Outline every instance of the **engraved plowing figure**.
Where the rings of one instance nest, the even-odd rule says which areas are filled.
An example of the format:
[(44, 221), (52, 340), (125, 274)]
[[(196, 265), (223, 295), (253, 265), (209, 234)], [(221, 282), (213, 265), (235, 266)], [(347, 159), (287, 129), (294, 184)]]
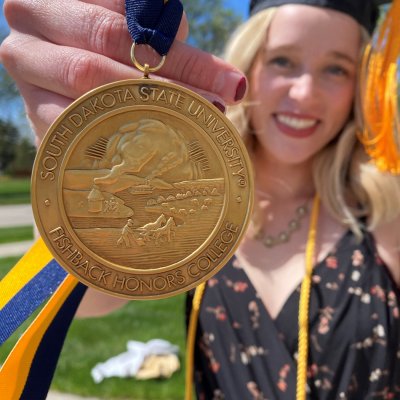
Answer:
[(120, 245), (125, 244), (125, 247), (129, 248), (132, 247), (132, 243), (140, 245), (144, 245), (143, 240), (142, 238), (136, 238), (134, 234), (134, 222), (132, 219), (128, 219), (127, 223), (126, 223), (122, 229), (120, 238), (118, 239), (117, 244)]

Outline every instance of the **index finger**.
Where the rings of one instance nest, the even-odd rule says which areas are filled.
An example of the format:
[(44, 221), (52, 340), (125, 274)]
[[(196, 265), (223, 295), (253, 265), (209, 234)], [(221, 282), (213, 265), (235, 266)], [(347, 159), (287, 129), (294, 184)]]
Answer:
[[(9, 1), (5, 10), (11, 26), (14, 30), (27, 33), (40, 38), (46, 37), (48, 41), (59, 45), (78, 48), (106, 56), (127, 65), (131, 65), (130, 52), (132, 42), (123, 16), (119, 13), (106, 9), (102, 6), (71, 0), (67, 2), (59, 0), (41, 2), (29, 2)], [(229, 104), (239, 101), (244, 96), (246, 88), (246, 81), (242, 73), (233, 66), (210, 54), (176, 40), (170, 50), (166, 62), (159, 75), (165, 78), (175, 80), (202, 90), (213, 93)], [(149, 52), (143, 46), (139, 46), (137, 54), (139, 61), (145, 60), (151, 65), (157, 65), (159, 60), (147, 61)], [(154, 58), (153, 54), (150, 59)]]
[[(97, 5), (105, 8), (125, 16), (125, 1), (121, 0), (78, 0), (85, 3)], [(186, 13), (183, 10), (183, 16), (176, 36), (176, 40), (186, 41), (189, 33), (189, 27)]]

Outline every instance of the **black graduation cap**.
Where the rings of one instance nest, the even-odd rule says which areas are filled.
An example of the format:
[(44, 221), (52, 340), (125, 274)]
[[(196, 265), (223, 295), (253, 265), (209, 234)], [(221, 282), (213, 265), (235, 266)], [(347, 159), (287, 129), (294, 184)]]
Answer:
[(250, 5), (250, 15), (253, 15), (259, 11), (268, 8), (288, 4), (300, 4), (316, 6), (333, 9), (347, 14), (355, 19), (371, 33), (374, 29), (379, 15), (379, 11), (378, 6), (385, 3), (389, 3), (391, 0), (251, 0)]

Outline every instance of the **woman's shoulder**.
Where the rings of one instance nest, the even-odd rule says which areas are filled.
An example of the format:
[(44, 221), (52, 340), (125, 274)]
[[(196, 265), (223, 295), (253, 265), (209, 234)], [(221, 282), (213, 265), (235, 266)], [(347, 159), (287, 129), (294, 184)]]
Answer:
[(372, 232), (375, 239), (377, 250), (380, 257), (387, 266), (398, 286), (400, 287), (400, 216), (388, 223), (379, 226)]

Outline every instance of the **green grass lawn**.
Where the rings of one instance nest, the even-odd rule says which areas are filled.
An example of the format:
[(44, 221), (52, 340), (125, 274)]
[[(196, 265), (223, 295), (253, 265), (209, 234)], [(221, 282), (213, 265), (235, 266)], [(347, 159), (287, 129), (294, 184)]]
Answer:
[(0, 176), (0, 205), (19, 204), (26, 204), (30, 203), (30, 187), (31, 183), (29, 178), (12, 178), (5, 176)]
[(0, 244), (6, 243), (10, 243), (22, 241), (31, 240), (33, 239), (33, 226), (29, 225), (28, 226), (24, 226), (8, 228), (0, 228)]
[[(98, 362), (102, 362), (126, 350), (126, 342), (133, 339), (145, 342), (155, 338), (161, 338), (179, 346), (181, 350), (180, 359), (184, 360), (185, 333), (184, 326), (184, 294), (169, 299), (146, 301), (133, 301), (118, 311), (101, 318), (75, 320), (72, 325), (67, 337), (53, 382), (52, 389), (62, 392), (98, 397), (106, 399), (157, 400), (181, 400), (184, 396), (184, 367), (167, 380), (136, 381), (132, 378), (123, 379), (119, 378), (108, 378), (99, 384), (95, 384), (90, 375), (91, 368)], [(5, 358), (20, 335), (28, 327), (26, 322), (0, 349), (0, 363), (4, 362)], [(0, 262), (0, 279), (6, 274), (10, 267), (16, 263), (17, 258), (2, 258)]]

